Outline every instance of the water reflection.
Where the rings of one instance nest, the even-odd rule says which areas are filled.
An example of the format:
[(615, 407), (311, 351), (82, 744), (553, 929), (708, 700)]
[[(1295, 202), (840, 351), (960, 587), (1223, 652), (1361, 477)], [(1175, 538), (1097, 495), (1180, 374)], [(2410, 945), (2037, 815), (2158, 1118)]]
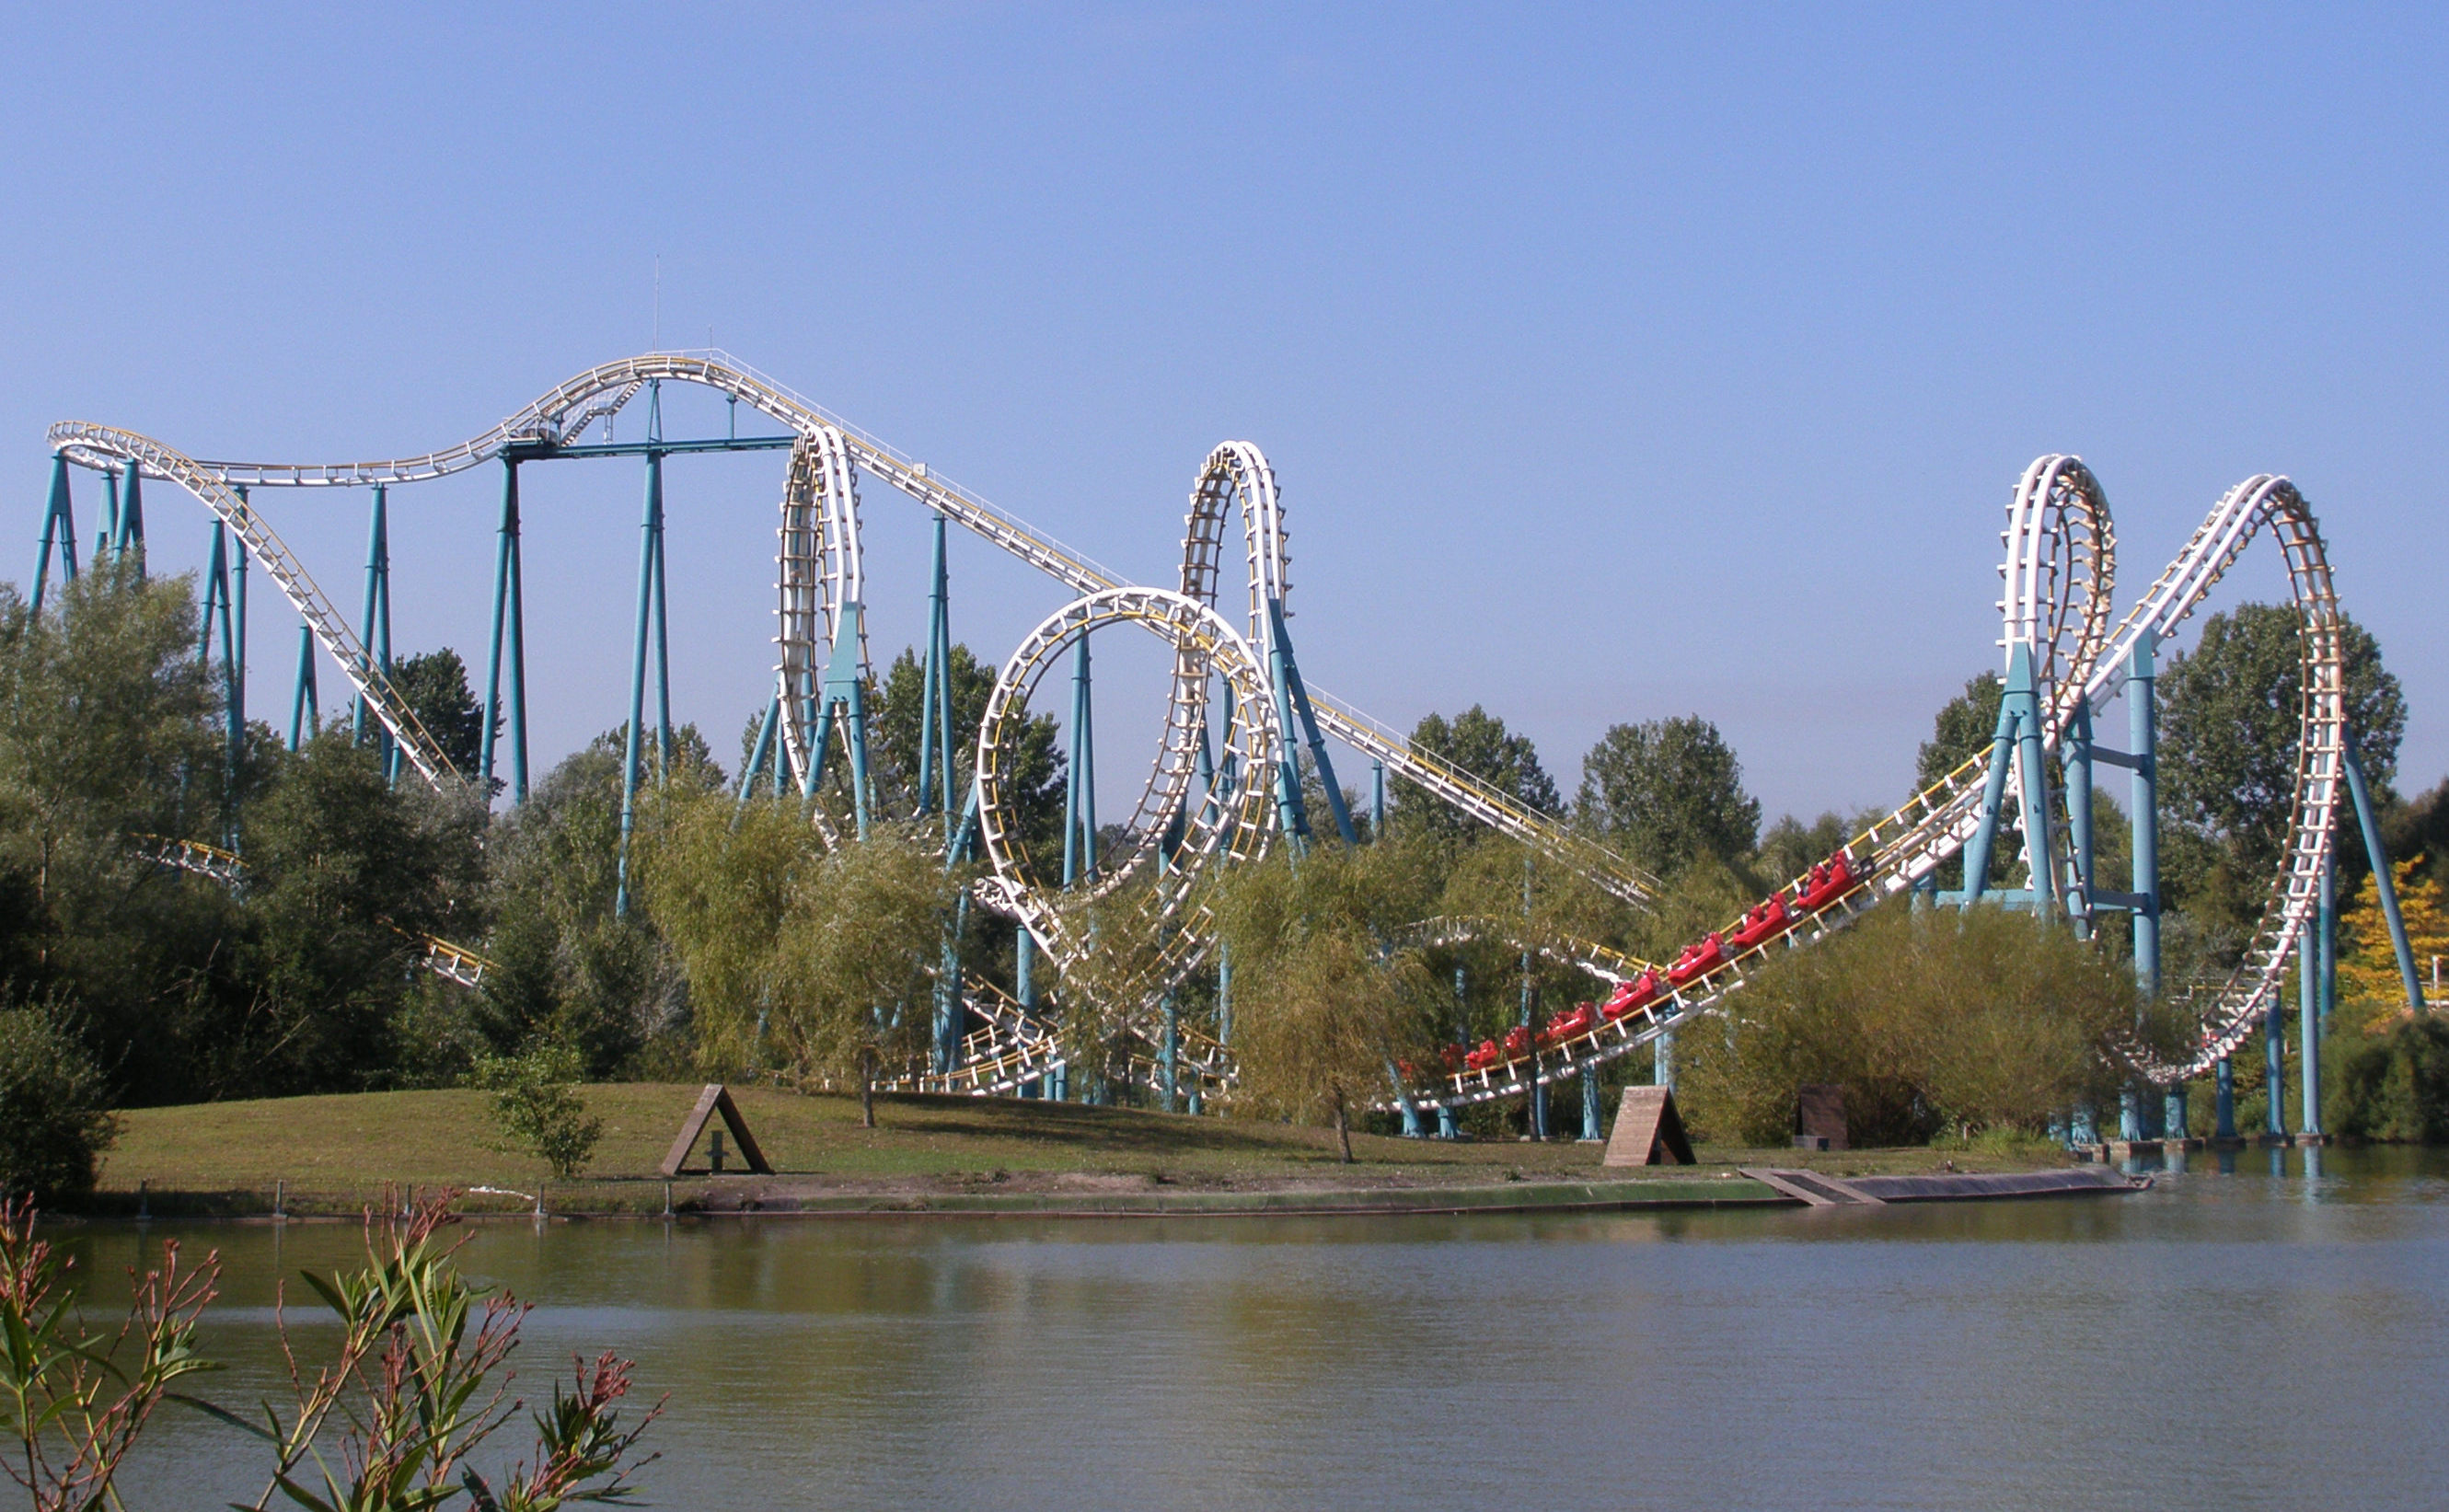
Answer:
[[(1839, 1507), (2429, 1504), (2449, 1465), (2429, 1405), (2449, 1343), (2449, 1164), (2421, 1153), (2309, 1150), (2193, 1162), (2132, 1197), (1817, 1212), (1315, 1220), (503, 1222), (476, 1229), (466, 1262), (538, 1304), (527, 1357), (531, 1381), (575, 1350), (612, 1346), (639, 1358), (642, 1385), (673, 1397), (648, 1494), (663, 1506), (1475, 1507), (1495, 1505)], [(190, 1245), (222, 1247), (230, 1273), (208, 1348), (234, 1363), (210, 1394), (241, 1405), (277, 1386), (269, 1312), (280, 1273), (345, 1263), (357, 1240), (346, 1225), (195, 1229)], [(254, 1495), (250, 1455), (230, 1431), (179, 1416), (147, 1449), (131, 1505), (186, 1508)], [(113, 1275), (168, 1228), (75, 1233), (88, 1273)], [(2235, 1434), (2237, 1400), (2287, 1401), (2286, 1435)]]

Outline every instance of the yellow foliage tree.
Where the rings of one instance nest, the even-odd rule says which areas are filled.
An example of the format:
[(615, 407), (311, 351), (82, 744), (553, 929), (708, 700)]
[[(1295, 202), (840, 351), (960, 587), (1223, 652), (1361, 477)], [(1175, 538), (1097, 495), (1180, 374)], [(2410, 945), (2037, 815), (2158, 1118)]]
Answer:
[[(2368, 873), (2341, 915), (2339, 928), (2338, 993), (2343, 1011), (2361, 1009), (2368, 1029), (2380, 1030), (2404, 1012), (2407, 1004), (2392, 943), (2379, 903), (2377, 879)], [(2420, 854), (2392, 865), (2401, 916), (2418, 969), (2429, 988), (2434, 957), (2449, 957), (2449, 893), (2431, 873), (2428, 855)]]

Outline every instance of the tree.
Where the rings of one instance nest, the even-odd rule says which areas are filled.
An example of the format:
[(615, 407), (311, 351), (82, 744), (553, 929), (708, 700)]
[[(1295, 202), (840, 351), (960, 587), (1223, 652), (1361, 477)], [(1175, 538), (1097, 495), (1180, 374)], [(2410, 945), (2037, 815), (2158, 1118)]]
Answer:
[(1576, 814), (1585, 826), (1617, 843), (1633, 861), (1661, 875), (1673, 874), (1703, 854), (1730, 864), (1749, 854), (1756, 843), (1761, 809), (1742, 789), (1742, 767), (1713, 723), (1695, 716), (1611, 726), (1585, 757)]
[[(2196, 649), (2173, 659), (2158, 676), (2160, 801), (2165, 824), (2188, 832), (2199, 846), (2171, 845), (2164, 860), (2165, 890), (2180, 907), (2210, 909), (2235, 927), (2249, 923), (2286, 843), (2301, 728), (2301, 619), (2292, 605), (2248, 603), (2208, 618)], [(2382, 666), (2379, 644), (2367, 631), (2342, 616), (2346, 717), (2377, 798), (2386, 803), (2407, 711), (2398, 679)]]
[[(2366, 1031), (2378, 1033), (2407, 1011), (2407, 999), (2394, 947), (2380, 907), (2377, 878), (2369, 871), (2339, 910), (2338, 996), (2342, 1006), (2361, 1008)], [(2420, 852), (2391, 864), (2401, 912), (2420, 978), (2430, 999), (2428, 974), (2433, 961), (2449, 953), (2449, 907), (2436, 879), (2439, 869), (2428, 853)]]
[[(1409, 741), (1415, 749), (1449, 761), (1524, 805), (1545, 813), (1560, 813), (1563, 804), (1554, 783), (1539, 763), (1534, 743), (1527, 737), (1510, 733), (1503, 720), (1475, 704), (1450, 720), (1433, 712), (1416, 725)], [(1427, 790), (1397, 775), (1390, 779), (1390, 828), (1432, 835), (1447, 841), (1475, 837), (1475, 825)]]
[(583, 1067), (576, 1052), (568, 1045), (538, 1043), (519, 1056), (480, 1061), (478, 1081), (494, 1092), (492, 1113), (506, 1152), (532, 1154), (546, 1162), (554, 1176), (568, 1180), (583, 1171), (603, 1133), (603, 1120), (590, 1116), (577, 1084), (583, 1078)]
[(1824, 812), (1808, 826), (1793, 815), (1783, 816), (1763, 833), (1750, 867), (1764, 886), (1781, 886), (1799, 877), (1869, 826), (1876, 814), (1863, 814), (1851, 821), (1833, 812)]
[(0, 1005), (0, 1199), (29, 1196), (41, 1202), (86, 1194), (95, 1183), (100, 1157), (116, 1137), (118, 1123), (107, 1110), (106, 1079), (75, 1034), (63, 1023), (64, 1013), (55, 1002), (10, 1002)]
[(823, 1073), (858, 1081), (864, 1126), (874, 1127), (873, 1086), (882, 1064), (916, 1055), (932, 1037), (932, 982), (940, 961), (945, 919), (960, 885), (922, 836), (891, 826), (877, 826), (865, 841), (841, 846), (791, 877), (773, 974), (769, 1032), (786, 1062), (803, 1074)]
[(1233, 1046), (1239, 1072), (1239, 1104), (1260, 1115), (1328, 1120), (1336, 1130), (1342, 1160), (1351, 1163), (1350, 1104), (1389, 1087), (1398, 1061), (1420, 1059), (1442, 1033), (1445, 1005), (1419, 949), (1397, 943), (1397, 930), (1421, 917), (1436, 888), (1437, 845), (1416, 835), (1358, 849), (1320, 848), (1297, 864), (1287, 852), (1228, 871), (1212, 885), (1212, 907), (1234, 965)]
[(1996, 723), (2003, 699), (2003, 683), (1997, 673), (1985, 671), (1966, 683), (1963, 693), (1946, 703), (1936, 716), (1933, 738), (1919, 746), (1917, 772), (1917, 788), (1927, 788), (1977, 755), (1987, 755), (1995, 744)]
[[(485, 711), (470, 687), (464, 664), (455, 651), (447, 646), (396, 662), (391, 675), (394, 685), (460, 775), (473, 781), (481, 762)], [(500, 790), (500, 779), (495, 779), (494, 792)]]

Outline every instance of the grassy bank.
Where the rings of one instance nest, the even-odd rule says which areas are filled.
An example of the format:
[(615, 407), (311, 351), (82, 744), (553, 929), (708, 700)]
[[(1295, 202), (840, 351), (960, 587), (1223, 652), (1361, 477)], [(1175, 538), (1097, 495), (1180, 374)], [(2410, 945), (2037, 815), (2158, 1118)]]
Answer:
[[(860, 1129), (855, 1098), (742, 1087), (733, 1093), (779, 1178), (757, 1189), (787, 1190), (800, 1207), (933, 1196), (1000, 1200), (1036, 1196), (1281, 1193), (1586, 1183), (1627, 1177), (1719, 1178), (1736, 1163), (1804, 1164), (1844, 1175), (1929, 1170), (1951, 1158), (1960, 1170), (2030, 1167), (2031, 1152), (1866, 1151), (1805, 1157), (1799, 1152), (1704, 1149), (1705, 1165), (1688, 1173), (1602, 1171), (1599, 1146), (1568, 1142), (1447, 1142), (1355, 1136), (1356, 1166), (1340, 1164), (1329, 1131), (1074, 1104), (926, 1097), (879, 1098), (877, 1129)], [(443, 1089), (222, 1103), (129, 1111), (90, 1209), (98, 1213), (134, 1213), (142, 1196), (150, 1213), (268, 1214), (277, 1182), (292, 1214), (352, 1213), (390, 1184), (492, 1187), (526, 1196), (472, 1195), (470, 1210), (524, 1208), (546, 1177), (537, 1160), (494, 1150), (487, 1093)], [(560, 1212), (659, 1212), (665, 1196), (657, 1166), (701, 1089), (697, 1084), (591, 1085), (585, 1096), (606, 1131), (585, 1178), (548, 1184), (548, 1205)], [(677, 1184), (676, 1203), (736, 1203), (755, 1183), (697, 1177)]]

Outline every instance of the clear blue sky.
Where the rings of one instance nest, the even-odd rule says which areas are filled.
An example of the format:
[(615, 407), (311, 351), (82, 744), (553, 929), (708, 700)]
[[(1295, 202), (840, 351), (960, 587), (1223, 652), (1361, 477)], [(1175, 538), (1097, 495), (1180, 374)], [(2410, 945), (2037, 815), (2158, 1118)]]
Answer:
[[(1310, 678), (1395, 723), (1480, 701), (1530, 734), (1569, 793), (1583, 752), (1610, 722), (1698, 711), (1723, 726), (1771, 815), (1898, 798), (1937, 704), (1996, 657), (1996, 531), (2013, 480), (2042, 450), (2083, 454), (2110, 488), (2131, 602), (2225, 488), (2256, 470), (2289, 472), (2321, 509), (2347, 608), (2377, 632), (2414, 705), (2401, 787), (2449, 772), (2449, 687), (2440, 620), (2447, 31), (2439, 10), (2139, 7), (1248, 8), (924, 6), (10, 10), (0, 120), (0, 511), (29, 572), (52, 419), (106, 419), (200, 454), (336, 458), (417, 451), (472, 434), (574, 371), (653, 342), (657, 256), (665, 345), (721, 344), (1030, 521), (1144, 582), (1172, 575), (1186, 491), (1210, 446), (1247, 437), (1274, 459), (1294, 530), (1295, 632)], [(530, 643), (540, 765), (623, 718), (640, 479), (630, 463), (529, 469)], [(770, 680), (770, 559), (779, 457), (672, 464), (675, 701), (724, 756)], [(490, 473), (395, 495), (398, 642), (482, 652), (495, 481)], [(955, 633), (996, 661), (1061, 594), (968, 543), (954, 555)], [(878, 640), (915, 640), (923, 622), (924, 521), (880, 484), (866, 492)], [(265, 507), (342, 604), (357, 603), (364, 494), (275, 496)], [(1152, 743), (1155, 663), (1117, 645), (1100, 687), (1101, 771), (1112, 808)], [(296, 622), (260, 594), (254, 626), (256, 713), (285, 711)], [(147, 503), (157, 561), (201, 558), (203, 512), (163, 488)], [(2266, 546), (2240, 566), (2230, 599), (2283, 589)], [(675, 411), (673, 431), (720, 423), (720, 408)]]

